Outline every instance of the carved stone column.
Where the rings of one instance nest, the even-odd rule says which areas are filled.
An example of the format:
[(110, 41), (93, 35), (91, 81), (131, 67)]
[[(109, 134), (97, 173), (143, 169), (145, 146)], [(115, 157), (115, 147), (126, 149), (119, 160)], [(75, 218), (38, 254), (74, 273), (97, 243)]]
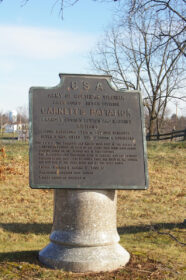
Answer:
[(44, 264), (52, 268), (63, 269), (67, 271), (80, 272), (85, 272), (92, 271), (96, 272), (103, 271), (110, 271), (123, 266), (129, 261), (130, 255), (125, 249), (118, 244), (119, 238), (116, 226), (116, 215), (117, 193), (115, 190), (84, 190), (61, 189), (55, 190), (54, 219), (52, 231), (50, 238), (50, 242), (39, 254), (39, 260)]

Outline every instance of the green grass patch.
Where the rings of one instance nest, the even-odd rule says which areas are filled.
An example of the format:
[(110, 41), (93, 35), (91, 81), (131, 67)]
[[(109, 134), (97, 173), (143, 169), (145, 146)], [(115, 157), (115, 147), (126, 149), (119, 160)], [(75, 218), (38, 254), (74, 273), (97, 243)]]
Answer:
[(129, 264), (124, 268), (113, 272), (92, 274), (79, 274), (69, 273), (62, 271), (49, 269), (40, 264), (37, 258), (39, 251), (48, 244), (50, 231), (52, 226), (53, 212), (53, 190), (33, 190), (29, 188), (28, 179), (28, 144), (24, 143), (6, 143), (0, 142), (0, 280), (37, 279), (114, 279), (122, 280), (125, 279), (139, 280), (144, 279), (164, 280), (169, 279), (178, 279), (182, 280), (186, 278), (185, 271), (186, 256), (184, 243), (185, 243), (186, 224), (184, 223), (185, 217), (186, 153), (186, 142), (181, 142), (177, 143), (171, 142), (148, 142), (148, 159), (150, 186), (148, 190), (144, 191), (118, 191), (118, 211), (117, 215), (118, 229), (121, 238), (120, 243), (131, 253), (131, 259)]

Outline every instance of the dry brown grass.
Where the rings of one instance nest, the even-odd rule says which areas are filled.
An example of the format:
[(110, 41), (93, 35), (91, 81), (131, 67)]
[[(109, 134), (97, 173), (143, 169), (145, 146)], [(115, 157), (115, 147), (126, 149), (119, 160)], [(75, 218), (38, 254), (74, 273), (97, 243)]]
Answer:
[(53, 190), (33, 190), (28, 187), (28, 144), (15, 143), (13, 144), (0, 145), (0, 279), (102, 279), (131, 279), (135, 280), (140, 279), (184, 279), (184, 265), (186, 261), (185, 247), (178, 242), (184, 243), (185, 225), (183, 222), (185, 218), (185, 211), (186, 161), (186, 143), (149, 143), (148, 152), (150, 185), (148, 191), (118, 191), (118, 229), (121, 239), (121, 243), (132, 255), (130, 263), (123, 269), (110, 273), (105, 273), (81, 275), (66, 273), (58, 270), (54, 271), (43, 267), (37, 260), (38, 251), (47, 244), (52, 224), (53, 210)]

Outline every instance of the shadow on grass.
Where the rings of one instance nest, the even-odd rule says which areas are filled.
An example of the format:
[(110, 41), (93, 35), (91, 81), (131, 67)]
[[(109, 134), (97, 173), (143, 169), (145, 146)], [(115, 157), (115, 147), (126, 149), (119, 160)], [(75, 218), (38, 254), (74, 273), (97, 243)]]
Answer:
[[(41, 224), (36, 223), (32, 224), (14, 223), (0, 223), (0, 227), (9, 232), (19, 233), (24, 234), (28, 233), (41, 234), (48, 234), (48, 236), (51, 232), (52, 226), (52, 224), (45, 224), (39, 223)], [(149, 225), (129, 226), (119, 227), (118, 229), (118, 233), (121, 234), (133, 234), (143, 232), (148, 232), (152, 230), (153, 229), (157, 230), (166, 229), (175, 229), (173, 228), (185, 229), (186, 227), (186, 222), (182, 222), (184, 223), (160, 223)]]
[(170, 230), (175, 228), (184, 229), (186, 228), (186, 224), (185, 221), (182, 223), (160, 223), (149, 225), (132, 226), (128, 226), (120, 227), (118, 229), (118, 233), (121, 234), (133, 234), (143, 232), (148, 232), (152, 230), (158, 230), (158, 231), (162, 229), (170, 229)]
[(36, 223), (31, 224), (27, 223), (28, 224), (18, 223), (0, 223), (0, 227), (9, 232), (25, 234), (31, 233), (38, 234), (50, 234), (52, 228), (52, 224)]
[(27, 262), (27, 263), (40, 265), (40, 264), (38, 260), (38, 251), (15, 251), (17, 252), (12, 252), (0, 253), (0, 263), (5, 262)]

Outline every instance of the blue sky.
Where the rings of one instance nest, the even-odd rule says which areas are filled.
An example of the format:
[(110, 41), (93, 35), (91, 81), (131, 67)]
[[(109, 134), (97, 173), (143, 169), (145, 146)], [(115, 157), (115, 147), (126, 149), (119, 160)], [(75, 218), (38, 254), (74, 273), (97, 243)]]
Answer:
[(31, 0), (25, 5), (21, 6), (24, 0), (4, 0), (0, 5), (0, 112), (6, 112), (10, 110), (15, 110), (19, 107), (24, 106), (28, 106), (28, 91), (31, 86), (54, 86), (59, 83), (58, 73), (91, 73), (88, 61), (88, 53), (94, 46), (101, 36), (105, 29), (112, 21), (112, 16), (114, 8), (117, 4), (115, 2), (107, 3), (96, 2), (92, 0), (80, 0), (75, 6), (64, 9), (64, 19), (62, 20), (59, 14), (59, 4), (53, 5), (57, 0), (44, 0), (46, 1)]

